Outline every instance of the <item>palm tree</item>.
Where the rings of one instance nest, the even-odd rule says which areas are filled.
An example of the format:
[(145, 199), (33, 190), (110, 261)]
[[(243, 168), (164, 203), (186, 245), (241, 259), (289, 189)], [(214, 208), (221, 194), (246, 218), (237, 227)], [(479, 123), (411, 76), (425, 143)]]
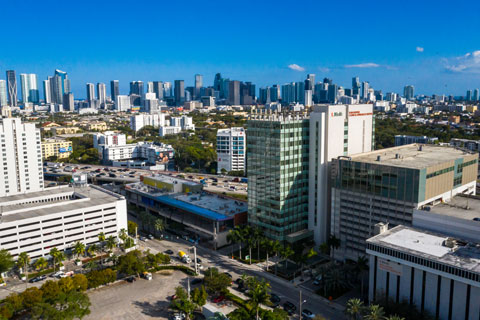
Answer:
[(48, 262), (45, 258), (41, 257), (34, 262), (35, 269), (38, 271), (43, 269), (47, 267), (48, 266)]
[(165, 228), (165, 224), (163, 220), (159, 218), (157, 218), (154, 220), (154, 224), (155, 236), (157, 235), (157, 232), (162, 232)]
[(119, 233), (119, 237), (124, 243), (128, 237), (127, 232), (124, 228), (122, 228)]
[(264, 238), (264, 234), (262, 229), (258, 228), (254, 228), (253, 230), (252, 237), (257, 246), (257, 260), (260, 260), (260, 245), (262, 241)]
[(259, 314), (260, 304), (268, 304), (270, 301), (270, 293), (269, 295), (270, 288), (270, 284), (263, 279), (260, 281), (254, 277), (247, 277), (247, 286), (249, 289), (249, 295), (250, 297), (249, 302), (252, 308), (256, 310), (256, 319), (259, 320)]
[[(273, 242), (272, 247), (272, 251), (275, 252), (275, 257), (278, 258), (280, 252), (282, 248), (282, 247), (279, 241), (277, 240)], [(277, 268), (278, 260), (276, 264), (275, 262), (275, 275), (277, 275)]]
[(79, 241), (77, 241), (74, 245), (74, 253), (76, 254), (77, 258), (85, 253), (85, 244)]
[(50, 249), (49, 253), (53, 260), (53, 265), (54, 273), (56, 270), (56, 262), (57, 262), (56, 260), (58, 255), (60, 251), (59, 252), (58, 248), (54, 247)]
[(239, 253), (240, 261), (242, 258), (242, 244), (245, 239), (244, 235), (243, 228), (239, 226), (236, 226), (232, 231), (231, 229), (232, 234), (231, 238), (236, 240), (234, 242), (239, 244)]
[(87, 250), (88, 254), (93, 257), (98, 250), (98, 246), (95, 244), (93, 244), (89, 246)]
[(387, 320), (404, 320), (406, 319), (397, 315), (391, 315), (391, 316), (384, 318)]
[[(345, 277), (342, 271), (337, 267), (332, 267), (325, 275), (325, 285), (324, 287), (325, 291), (329, 290), (330, 294), (331, 294), (339, 291), (343, 289), (348, 287), (348, 285), (346, 281), (345, 282)], [(326, 292), (325, 293), (326, 296)]]
[(106, 240), (106, 247), (110, 250), (112, 250), (116, 245), (116, 241), (115, 237), (111, 236), (109, 236)]
[(23, 269), (23, 273), (24, 273), (26, 277), (26, 282), (25, 280), (26, 286), (27, 288), (28, 286), (28, 266), (30, 262), (30, 258), (27, 252), (21, 252), (18, 257), (17, 261), (17, 265)]
[(61, 265), (62, 262), (66, 260), (66, 256), (64, 252), (63, 251), (59, 251), (56, 256), (56, 263), (60, 265)]
[(274, 242), (271, 240), (267, 238), (264, 238), (262, 242), (263, 245), (266, 252), (266, 269), (268, 272), (269, 264), (269, 254), (273, 249)]
[(328, 245), (331, 250), (331, 256), (334, 257), (334, 250), (339, 248), (341, 243), (340, 240), (341, 239), (336, 238), (336, 236), (335, 235), (332, 235), (328, 238), (327, 243)]
[(244, 236), (247, 243), (247, 245), (249, 249), (249, 263), (251, 266), (252, 254), (252, 248), (255, 243), (256, 239), (254, 237), (253, 232), (254, 234), (253, 228), (249, 227), (251, 226), (246, 226), (244, 229)]
[(378, 305), (370, 305), (368, 312), (364, 317), (365, 320), (384, 320), (385, 318), (385, 313), (383, 309), (383, 308)]
[(288, 259), (295, 253), (291, 247), (292, 246), (286, 245), (282, 251), (282, 255), (285, 259), (285, 268), (288, 269)]
[(228, 243), (231, 244), (231, 256), (233, 260), (233, 244), (237, 242), (237, 238), (234, 230), (232, 228), (227, 235), (227, 239), (226, 237)]
[(103, 248), (105, 240), (106, 240), (106, 237), (104, 232), (100, 232), (98, 235), (98, 239), (101, 247)]
[(346, 307), (345, 312), (352, 320), (358, 320), (361, 318), (362, 312), (364, 308), (363, 303), (360, 299), (355, 298), (351, 298), (353, 299), (348, 300)]
[(360, 278), (361, 282), (361, 294), (363, 298), (364, 290), (364, 275), (365, 271), (369, 270), (368, 265), (368, 259), (364, 256), (359, 256), (357, 259), (355, 266), (355, 270)]

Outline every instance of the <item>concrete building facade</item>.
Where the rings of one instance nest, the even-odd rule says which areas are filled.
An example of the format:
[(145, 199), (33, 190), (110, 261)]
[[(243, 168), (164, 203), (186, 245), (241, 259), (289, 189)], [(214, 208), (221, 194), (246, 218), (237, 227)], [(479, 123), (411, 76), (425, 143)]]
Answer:
[(58, 159), (64, 159), (68, 158), (73, 151), (72, 146), (72, 141), (65, 140), (59, 139), (47, 139), (41, 142), (42, 150), (42, 156), (45, 161), (51, 157), (55, 157)]
[(244, 127), (235, 127), (228, 129), (219, 129), (217, 132), (217, 173), (221, 173), (223, 168), (226, 172), (235, 171), (245, 171), (245, 159), (246, 135)]

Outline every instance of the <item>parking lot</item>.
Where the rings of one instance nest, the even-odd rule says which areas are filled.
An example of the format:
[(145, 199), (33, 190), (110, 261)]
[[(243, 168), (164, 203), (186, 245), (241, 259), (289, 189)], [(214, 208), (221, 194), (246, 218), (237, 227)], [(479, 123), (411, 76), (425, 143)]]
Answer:
[(89, 292), (89, 296), (91, 301), (91, 314), (84, 319), (101, 319), (105, 320), (110, 319), (168, 319), (169, 314), (170, 296), (175, 293), (175, 288), (180, 285), (186, 286), (187, 277), (184, 273), (178, 272), (174, 272), (170, 275), (153, 274), (153, 279), (149, 281), (140, 278), (132, 283), (122, 281), (114, 285), (102, 288)]

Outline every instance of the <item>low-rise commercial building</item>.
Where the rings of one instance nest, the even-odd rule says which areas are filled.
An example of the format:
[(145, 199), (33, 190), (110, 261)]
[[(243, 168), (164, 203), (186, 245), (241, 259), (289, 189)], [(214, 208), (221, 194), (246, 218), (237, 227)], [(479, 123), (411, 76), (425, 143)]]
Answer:
[(151, 126), (155, 128), (158, 128), (166, 125), (166, 114), (162, 113), (157, 113), (159, 114), (147, 114), (135, 115), (130, 117), (130, 126), (132, 130), (137, 131), (146, 126)]
[(204, 241), (216, 248), (226, 245), (228, 232), (237, 225), (247, 223), (247, 203), (219, 195), (204, 192), (202, 184), (182, 179), (164, 175), (143, 176), (140, 182), (125, 185), (126, 197), (128, 202), (146, 210), (152, 214), (182, 225), (189, 236), (196, 241)]
[(374, 301), (384, 298), (391, 299), (396, 302), (405, 301), (411, 305), (415, 305), (420, 311), (426, 311), (437, 319), (445, 320), (450, 319), (480, 319), (480, 243), (469, 243), (460, 239), (451, 238), (445, 229), (446, 234), (434, 233), (402, 226), (398, 226), (390, 230), (385, 231), (367, 240), (367, 247), (366, 251), (369, 256), (369, 300)]
[[(118, 166), (123, 166), (118, 164), (120, 162), (134, 160), (146, 161), (149, 165), (154, 165), (158, 163), (166, 163), (174, 158), (174, 148), (170, 145), (162, 144), (156, 145), (158, 144), (139, 142), (135, 144), (116, 145), (108, 146), (99, 146), (100, 157), (104, 163), (109, 163), (116, 162)], [(129, 166), (128, 163), (124, 166)]]
[(21, 252), (26, 252), (33, 259), (49, 255), (49, 250), (55, 247), (61, 250), (70, 250), (75, 242), (79, 241), (88, 246), (98, 241), (98, 235), (101, 231), (107, 236), (117, 237), (121, 229), (127, 229), (126, 201), (124, 197), (96, 186), (62, 186), (60, 187), (48, 188), (42, 191), (3, 197), (0, 198), (0, 248), (8, 250), (15, 259)]
[(176, 134), (182, 131), (182, 128), (179, 126), (163, 126), (159, 128), (159, 136), (162, 137), (169, 135)]
[(332, 196), (332, 215), (331, 234), (335, 235), (341, 242), (340, 248), (335, 251), (335, 257), (342, 260), (347, 258), (356, 259), (365, 253), (365, 240), (373, 235), (374, 225), (380, 222), (392, 225), (412, 225), (414, 209), (419, 209), (425, 206), (430, 206), (442, 201), (446, 202), (458, 194), (475, 195), (478, 161), (478, 154), (449, 147), (442, 147), (434, 145), (423, 145), (411, 144), (347, 157), (341, 157), (335, 160), (332, 170), (333, 183)]

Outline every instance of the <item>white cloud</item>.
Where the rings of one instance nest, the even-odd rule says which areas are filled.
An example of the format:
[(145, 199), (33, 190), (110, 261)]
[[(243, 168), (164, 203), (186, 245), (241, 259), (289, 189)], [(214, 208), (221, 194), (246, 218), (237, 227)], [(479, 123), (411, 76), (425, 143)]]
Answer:
[(418, 52), (424, 52), (424, 48), (422, 47), (418, 47), (417, 45), (416, 50)]
[(318, 67), (318, 70), (322, 72), (326, 73), (330, 72), (330, 68), (326, 67)]
[(381, 65), (374, 63), (371, 62), (367, 63), (356, 64), (348, 65), (343, 66), (346, 68), (377, 68), (381, 66)]
[(290, 64), (288, 67), (289, 69), (297, 71), (305, 71), (305, 68), (300, 66), (297, 64)]
[(445, 67), (447, 71), (459, 73), (480, 73), (480, 49), (466, 54), (462, 56), (449, 59), (444, 59)]

